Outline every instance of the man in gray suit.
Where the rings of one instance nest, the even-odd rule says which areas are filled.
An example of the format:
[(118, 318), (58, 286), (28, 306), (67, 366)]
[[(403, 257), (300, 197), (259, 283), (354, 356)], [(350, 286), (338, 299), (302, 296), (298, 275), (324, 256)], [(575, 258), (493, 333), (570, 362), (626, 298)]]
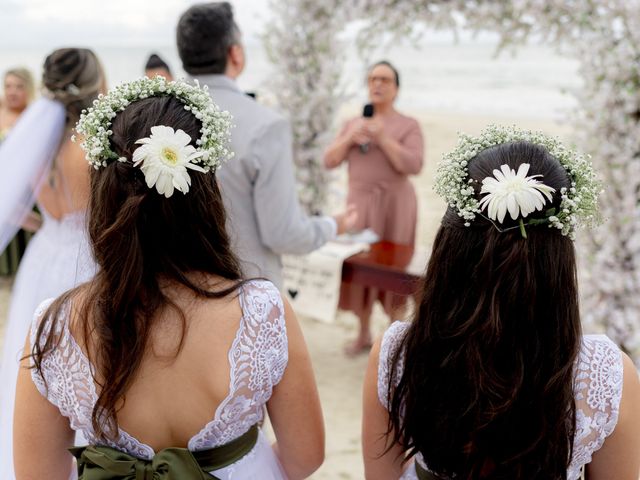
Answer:
[(228, 217), (228, 226), (235, 252), (240, 258), (245, 276), (263, 276), (282, 287), (280, 254), (304, 254), (316, 249), (335, 236), (353, 227), (356, 221), (356, 211), (352, 209), (334, 217), (307, 216), (300, 207), (296, 194), (292, 156), (292, 137), (288, 121), (276, 112), (258, 103), (239, 89), (235, 80), (244, 70), (245, 58), (239, 30), (234, 21), (231, 5), (227, 1), (194, 5), (181, 16), (177, 29), (177, 43), (184, 70), (203, 85), (207, 85), (215, 103), (232, 114), (234, 127), (231, 137), (231, 149), (236, 155), (217, 172)]

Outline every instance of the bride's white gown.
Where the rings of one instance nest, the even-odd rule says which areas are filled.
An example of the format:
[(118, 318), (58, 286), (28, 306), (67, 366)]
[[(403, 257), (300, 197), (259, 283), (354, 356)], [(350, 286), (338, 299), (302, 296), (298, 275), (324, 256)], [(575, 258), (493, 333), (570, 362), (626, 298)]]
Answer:
[[(239, 437), (264, 418), (265, 405), (271, 396), (273, 387), (280, 382), (288, 362), (288, 344), (282, 299), (278, 290), (270, 281), (254, 280), (244, 284), (239, 293), (242, 315), (233, 343), (229, 346), (228, 357), (230, 367), (229, 394), (212, 413), (211, 420), (188, 443), (189, 450), (194, 451), (209, 449), (226, 444)], [(116, 441), (98, 441), (92, 427), (91, 414), (97, 399), (96, 388), (91, 373), (94, 369), (68, 329), (68, 312), (64, 309), (56, 325), (56, 337), (60, 339), (59, 346), (43, 360), (43, 378), (33, 369), (32, 378), (39, 391), (68, 418), (72, 428), (82, 433), (90, 444), (107, 445), (139, 458), (151, 459), (155, 453), (151, 447), (139, 441), (121, 429)], [(261, 430), (257, 442), (248, 454), (228, 466), (210, 473), (223, 480), (284, 480), (286, 477), (274, 452)], [(50, 303), (51, 299), (39, 307), (31, 329), (31, 343), (35, 342), (39, 318)]]
[(7, 318), (0, 376), (0, 480), (14, 480), (12, 449), (12, 432), (15, 391), (19, 362), (35, 310), (44, 299), (54, 297), (90, 279), (96, 272), (85, 230), (85, 212), (77, 212), (65, 215), (61, 220), (57, 221), (46, 214), (44, 208), (40, 207), (43, 217), (43, 224), (29, 244), (20, 265), (14, 284)]

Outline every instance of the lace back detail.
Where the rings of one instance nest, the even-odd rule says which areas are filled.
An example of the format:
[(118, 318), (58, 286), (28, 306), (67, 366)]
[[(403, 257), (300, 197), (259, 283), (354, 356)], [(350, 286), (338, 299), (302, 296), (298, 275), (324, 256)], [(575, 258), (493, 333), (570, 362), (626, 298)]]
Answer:
[[(391, 370), (391, 363), (410, 325), (408, 322), (395, 321), (385, 333), (382, 340), (379, 357), (378, 378), (378, 398), (381, 404), (389, 411), (388, 398), (389, 377)], [(398, 364), (395, 370), (394, 380), (393, 385), (397, 386), (404, 368), (404, 356), (401, 355), (398, 360)]]
[[(601, 448), (605, 440), (613, 431), (617, 423), (622, 392), (623, 376), (622, 356), (618, 347), (604, 335), (585, 335), (583, 339), (581, 348), (574, 367), (574, 391), (576, 406), (576, 429), (572, 459), (567, 476), (568, 480), (579, 480), (582, 467), (590, 462), (594, 452)], [(409, 326), (408, 322), (394, 322), (385, 333), (381, 345), (378, 372), (378, 399), (385, 408), (389, 409), (387, 398), (388, 392), (390, 369), (389, 363), (400, 345)], [(398, 384), (404, 365), (404, 359), (401, 355), (395, 372), (394, 385)], [(416, 454), (416, 459), (423, 467), (427, 468), (420, 454)]]
[[(212, 414), (213, 418), (204, 428), (189, 441), (189, 449), (194, 451), (223, 445), (245, 433), (251, 426), (263, 419), (265, 405), (271, 396), (273, 387), (280, 382), (288, 361), (288, 346), (282, 299), (276, 287), (268, 281), (250, 281), (243, 285), (239, 298), (242, 310), (242, 317), (234, 340), (229, 351), (230, 372), (229, 394)], [(153, 449), (139, 441), (121, 429), (117, 441), (98, 441), (91, 426), (91, 414), (98, 398), (89, 361), (70, 333), (68, 327), (69, 315), (66, 307), (61, 313), (54, 329), (60, 340), (58, 347), (46, 355), (42, 363), (43, 376), (33, 369), (32, 378), (39, 392), (59, 409), (62, 415), (68, 418), (73, 429), (82, 431), (87, 441), (92, 444), (105, 444), (141, 458), (151, 458), (154, 454)], [(44, 313), (53, 301), (48, 299), (38, 308), (31, 327), (31, 343), (35, 342), (37, 330)], [(51, 329), (49, 321), (45, 327), (45, 336)]]
[(618, 347), (604, 335), (588, 335), (583, 338), (582, 346), (574, 370), (574, 388), (576, 403), (576, 431), (574, 441), (574, 450), (568, 478), (578, 478), (582, 466), (590, 462), (594, 452), (601, 448), (605, 440), (613, 431), (617, 423), (622, 392), (623, 376), (622, 356)]
[(189, 447), (192, 451), (213, 447), (227, 443), (243, 434), (253, 425), (264, 418), (264, 406), (271, 396), (273, 387), (280, 382), (288, 361), (288, 346), (284, 316), (284, 308), (280, 292), (268, 281), (253, 281), (244, 285), (240, 300), (243, 313), (240, 326), (229, 352), (230, 373), (229, 395), (218, 407), (214, 419), (197, 435), (190, 440)]

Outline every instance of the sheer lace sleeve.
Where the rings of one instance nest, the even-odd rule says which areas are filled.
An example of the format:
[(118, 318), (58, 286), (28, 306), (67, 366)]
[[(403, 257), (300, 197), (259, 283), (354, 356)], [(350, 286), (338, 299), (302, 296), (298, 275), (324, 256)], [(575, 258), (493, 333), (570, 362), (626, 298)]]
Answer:
[(602, 447), (605, 440), (613, 431), (617, 423), (620, 403), (622, 395), (623, 369), (622, 358), (619, 348), (609, 339), (603, 335), (589, 335), (584, 337), (579, 357), (576, 361), (574, 387), (576, 402), (576, 430), (574, 442), (574, 452), (568, 475), (569, 479), (578, 478), (580, 468), (591, 461), (592, 454)]
[(49, 319), (43, 320), (47, 322), (40, 338), (36, 339), (37, 329), (47, 308), (52, 304), (53, 298), (42, 303), (37, 309), (31, 329), (31, 343), (39, 342), (43, 345), (54, 324), (57, 347), (46, 354), (41, 362), (42, 374), (33, 369), (31, 372), (32, 378), (38, 390), (47, 400), (58, 408), (63, 416), (68, 418), (71, 426), (74, 430), (85, 429), (91, 424), (91, 413), (95, 399), (95, 388), (90, 365), (68, 330), (68, 305), (63, 308), (55, 324)]
[(240, 300), (243, 313), (240, 327), (229, 351), (230, 373), (229, 395), (218, 407), (213, 421), (208, 424), (206, 428), (189, 442), (189, 449), (198, 450), (227, 443), (243, 434), (253, 425), (262, 420), (264, 413), (264, 406), (271, 396), (273, 387), (281, 381), (288, 361), (288, 346), (282, 298), (279, 291), (270, 281), (253, 281), (243, 285)]
[[(37, 333), (44, 314), (54, 300), (53, 297), (42, 302), (37, 308), (34, 315), (31, 326), (29, 338), (29, 342), (32, 350), (37, 341), (42, 346), (50, 330), (50, 323), (43, 331), (43, 338), (37, 338)], [(36, 369), (31, 369), (31, 376), (34, 383), (39, 392), (47, 399), (47, 392), (46, 383), (44, 379)], [(30, 361), (30, 366), (33, 366), (33, 358)]]
[[(389, 377), (391, 369), (390, 363), (400, 345), (409, 326), (409, 322), (402, 322), (398, 321), (391, 324), (391, 325), (385, 333), (382, 340), (379, 357), (378, 376), (378, 399), (383, 406), (388, 409), (388, 397)], [(394, 385), (398, 384), (404, 365), (404, 359), (401, 355), (396, 369), (394, 379)]]

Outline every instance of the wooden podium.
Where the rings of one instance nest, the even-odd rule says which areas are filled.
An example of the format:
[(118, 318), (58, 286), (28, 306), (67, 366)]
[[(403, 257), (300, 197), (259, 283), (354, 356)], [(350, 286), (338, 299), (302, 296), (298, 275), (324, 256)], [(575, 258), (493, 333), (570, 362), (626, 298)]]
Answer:
[(382, 290), (394, 292), (401, 295), (414, 295), (417, 291), (424, 276), (428, 255), (426, 251), (412, 246), (395, 244), (391, 242), (383, 241), (372, 244), (369, 251), (356, 254), (345, 259), (342, 270), (342, 281), (377, 288)]

